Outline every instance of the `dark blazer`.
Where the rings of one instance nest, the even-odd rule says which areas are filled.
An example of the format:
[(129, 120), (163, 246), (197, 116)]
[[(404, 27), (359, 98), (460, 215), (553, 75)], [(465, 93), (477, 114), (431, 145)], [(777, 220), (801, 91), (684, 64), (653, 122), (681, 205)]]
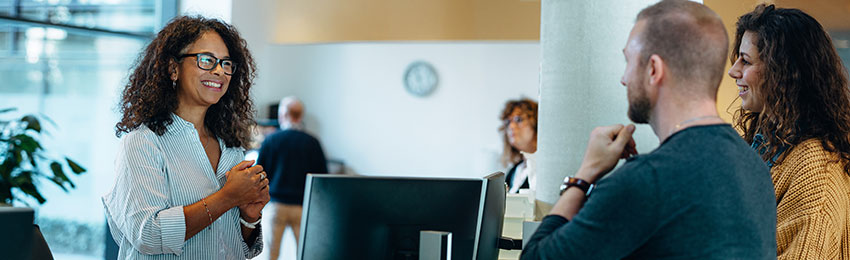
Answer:
[[(518, 167), (518, 165), (522, 164), (525, 160), (522, 160), (517, 163), (513, 165), (512, 166), (508, 171), (506, 175), (506, 182), (508, 185), (509, 189), (513, 187), (514, 186), (513, 181), (514, 176)], [(527, 176), (519, 188), (524, 189), (528, 189), (529, 187), (529, 182)]]

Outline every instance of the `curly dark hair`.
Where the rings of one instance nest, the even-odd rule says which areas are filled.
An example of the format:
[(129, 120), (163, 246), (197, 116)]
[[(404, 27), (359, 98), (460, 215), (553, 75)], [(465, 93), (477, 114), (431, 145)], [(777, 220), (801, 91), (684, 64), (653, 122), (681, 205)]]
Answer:
[[(500, 118), (504, 123), (515, 109), (520, 109), (528, 118), (528, 123), (530, 123), (535, 133), (537, 133), (538, 103), (528, 98), (522, 98), (518, 100), (510, 100), (506, 103), (504, 108), (501, 113)], [(503, 152), (501, 158), (501, 163), (505, 166), (512, 164), (515, 164), (522, 160), (522, 156), (519, 150), (511, 145), (508, 139), (506, 130), (509, 125), (503, 123), (498, 130), (502, 134), (503, 144)]]
[[(756, 86), (763, 99), (764, 109), (761, 113), (746, 111), (739, 107), (734, 118), (737, 127), (743, 131), (745, 140), (751, 143), (758, 132), (764, 134), (767, 150), (761, 157), (766, 161), (775, 156), (781, 146), (786, 146), (790, 149), (808, 139), (818, 138), (825, 150), (838, 154), (846, 172), (850, 173), (850, 112), (850, 91), (847, 72), (829, 36), (815, 19), (798, 9), (777, 8), (773, 5), (760, 4), (755, 10), (740, 17), (737, 23), (736, 37), (731, 59), (733, 63), (738, 59), (742, 37), (745, 32), (753, 32), (756, 36), (755, 45), (759, 51), (759, 58), (763, 63), (763, 82), (761, 86)], [(781, 163), (787, 153), (786, 151), (775, 163)]]
[(118, 109), (122, 115), (121, 121), (116, 124), (116, 137), (145, 125), (158, 135), (164, 135), (167, 126), (173, 123), (171, 115), (178, 107), (177, 90), (172, 85), (170, 74), (174, 62), (185, 48), (201, 37), (204, 32), (214, 31), (222, 38), (229, 52), (234, 65), (228, 89), (217, 103), (209, 107), (204, 120), (206, 128), (216, 137), (223, 139), (227, 147), (244, 147), (250, 143), (251, 127), (256, 124), (254, 117), (254, 106), (249, 94), (250, 88), (256, 75), (256, 66), (245, 41), (233, 26), (216, 19), (211, 19), (198, 16), (181, 16), (173, 19), (163, 28), (139, 56), (129, 77), (129, 81), (123, 91)]

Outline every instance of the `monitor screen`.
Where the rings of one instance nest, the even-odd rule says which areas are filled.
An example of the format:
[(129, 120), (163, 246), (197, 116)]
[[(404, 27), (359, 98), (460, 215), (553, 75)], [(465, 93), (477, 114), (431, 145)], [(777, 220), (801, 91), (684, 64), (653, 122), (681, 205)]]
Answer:
[(0, 251), (3, 259), (29, 259), (30, 257), (32, 243), (34, 210), (30, 208), (10, 207), (0, 207), (0, 229), (3, 235), (0, 235)]
[(418, 259), (419, 232), (423, 230), (452, 232), (451, 254), (453, 259), (498, 259), (498, 239), (502, 230), (505, 196), (504, 174), (498, 173), (483, 178), (424, 178), (324, 175), (310, 175), (307, 180), (301, 226), (298, 255), (300, 259)]

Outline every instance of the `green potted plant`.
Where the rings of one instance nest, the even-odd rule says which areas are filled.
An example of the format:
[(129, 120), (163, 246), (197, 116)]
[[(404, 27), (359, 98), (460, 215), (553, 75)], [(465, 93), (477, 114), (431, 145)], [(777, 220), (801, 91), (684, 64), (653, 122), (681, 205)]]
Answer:
[[(38, 184), (43, 180), (49, 181), (60, 187), (67, 193), (69, 188), (75, 188), (74, 184), (65, 172), (65, 165), (74, 174), (78, 175), (86, 171), (83, 167), (67, 157), (62, 160), (56, 160), (47, 155), (39, 140), (46, 133), (43, 129), (38, 116), (26, 115), (20, 118), (11, 120), (0, 119), (0, 204), (11, 205), (15, 200), (28, 205), (27, 201), (23, 200), (21, 196), (28, 197), (36, 200), (39, 204), (43, 204), (46, 200), (39, 191)], [(0, 115), (17, 110), (14, 108), (0, 109)]]

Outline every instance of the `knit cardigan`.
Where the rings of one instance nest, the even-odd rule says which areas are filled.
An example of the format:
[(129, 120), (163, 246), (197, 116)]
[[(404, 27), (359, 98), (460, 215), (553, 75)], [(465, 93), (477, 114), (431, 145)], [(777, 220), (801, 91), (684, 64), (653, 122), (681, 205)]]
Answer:
[(841, 163), (837, 163), (837, 155), (824, 150), (819, 139), (809, 139), (790, 149), (782, 162), (770, 169), (777, 199), (777, 251), (778, 259), (837, 259), (850, 260), (850, 177), (844, 170)]

